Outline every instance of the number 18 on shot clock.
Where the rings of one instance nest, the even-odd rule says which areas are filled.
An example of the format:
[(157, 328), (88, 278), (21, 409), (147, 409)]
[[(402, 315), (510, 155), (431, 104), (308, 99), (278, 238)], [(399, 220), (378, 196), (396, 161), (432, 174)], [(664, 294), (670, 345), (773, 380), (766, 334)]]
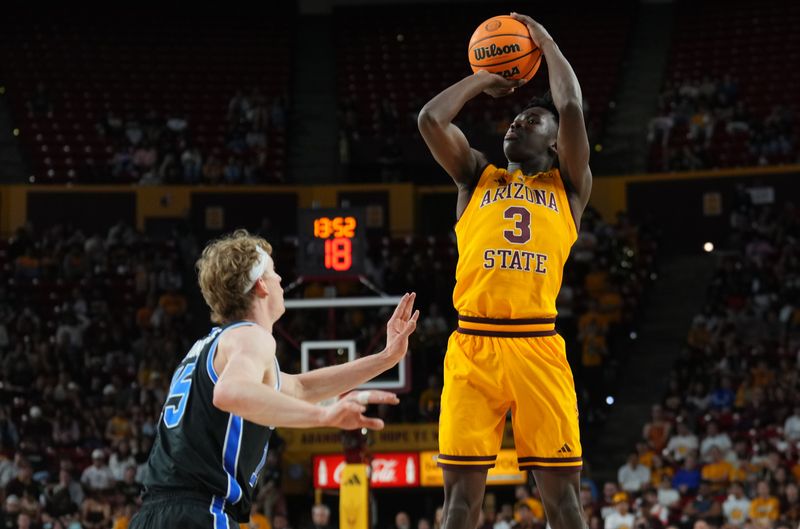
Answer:
[(330, 208), (322, 209), (300, 210), (298, 226), (299, 234), (298, 261), (298, 270), (301, 275), (334, 277), (359, 275), (363, 273), (366, 250), (366, 227), (364, 223), (365, 210), (356, 208)]

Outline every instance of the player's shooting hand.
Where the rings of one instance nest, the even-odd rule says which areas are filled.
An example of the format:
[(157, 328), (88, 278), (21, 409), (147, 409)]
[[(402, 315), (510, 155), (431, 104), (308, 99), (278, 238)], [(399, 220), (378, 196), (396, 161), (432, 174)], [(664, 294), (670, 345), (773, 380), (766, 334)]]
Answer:
[(519, 22), (525, 24), (533, 41), (537, 47), (542, 48), (545, 42), (552, 39), (552, 38), (548, 31), (540, 24), (528, 16), (513, 12), (509, 15)]
[(353, 430), (363, 428), (367, 428), (375, 430), (381, 430), (384, 426), (382, 419), (367, 417), (362, 414), (366, 411), (366, 406), (357, 402), (352, 399), (345, 398), (337, 402), (333, 405), (325, 408), (322, 421), (323, 426), (332, 427), (347, 430)]
[(395, 364), (401, 360), (406, 354), (408, 347), (408, 338), (414, 332), (419, 316), (419, 310), (414, 311), (415, 292), (403, 296), (387, 324), (387, 340), (385, 352), (392, 360)]
[(485, 83), (484, 92), (494, 98), (504, 97), (514, 92), (516, 88), (522, 85), (527, 81), (523, 80), (512, 80), (504, 78), (500, 75), (491, 73), (483, 70), (480, 70), (474, 74), (480, 77)]

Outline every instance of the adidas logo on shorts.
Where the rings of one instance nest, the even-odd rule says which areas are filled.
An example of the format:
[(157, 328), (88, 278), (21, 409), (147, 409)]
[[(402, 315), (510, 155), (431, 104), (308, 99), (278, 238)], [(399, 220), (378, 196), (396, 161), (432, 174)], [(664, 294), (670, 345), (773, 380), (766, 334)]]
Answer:
[(566, 443), (564, 443), (564, 444), (556, 453), (563, 454), (571, 453), (572, 451), (571, 447)]

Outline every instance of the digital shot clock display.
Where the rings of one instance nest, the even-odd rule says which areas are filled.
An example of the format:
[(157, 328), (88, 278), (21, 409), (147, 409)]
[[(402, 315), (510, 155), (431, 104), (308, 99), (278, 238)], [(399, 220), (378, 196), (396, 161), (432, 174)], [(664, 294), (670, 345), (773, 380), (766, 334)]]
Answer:
[(366, 215), (363, 209), (353, 208), (300, 210), (298, 228), (299, 229), (298, 270), (301, 275), (321, 276), (358, 275), (363, 273), (366, 241), (364, 220)]

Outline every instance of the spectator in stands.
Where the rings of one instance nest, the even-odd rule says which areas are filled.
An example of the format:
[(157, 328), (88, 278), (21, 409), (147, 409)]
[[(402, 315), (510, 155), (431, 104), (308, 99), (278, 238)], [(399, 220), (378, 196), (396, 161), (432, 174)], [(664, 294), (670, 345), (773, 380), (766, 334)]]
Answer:
[(654, 405), (651, 410), (651, 421), (645, 424), (643, 431), (643, 437), (647, 440), (650, 447), (659, 454), (666, 446), (672, 430), (672, 424), (664, 415), (663, 408), (659, 405)]
[(179, 134), (185, 132), (189, 125), (187, 120), (182, 114), (172, 113), (167, 119), (165, 125), (168, 130), (176, 134)]
[(714, 126), (714, 121), (709, 108), (706, 104), (700, 104), (691, 118), (689, 131), (687, 138), (694, 141), (702, 142), (706, 149), (709, 145), (713, 134)]
[(537, 526), (537, 522), (533, 513), (527, 504), (522, 504), (517, 507), (515, 515), (515, 519), (511, 526), (512, 529), (533, 529)]
[(711, 393), (710, 405), (713, 410), (720, 411), (727, 411), (732, 408), (735, 400), (735, 394), (732, 388), (732, 383), (730, 377), (722, 377), (720, 386)]
[[(118, 426), (115, 428), (107, 428), (107, 439), (109, 436), (109, 429), (113, 432), (116, 431), (117, 435), (111, 435), (111, 442), (114, 447), (109, 458), (109, 467), (113, 476), (116, 481), (122, 481), (129, 467), (135, 466), (136, 462), (130, 448), (130, 442), (129, 438), (133, 433), (131, 429), (132, 426), (119, 408), (115, 417), (127, 421), (123, 427), (118, 421)], [(110, 427), (115, 418), (109, 419), (109, 427)]]
[(697, 490), (700, 485), (701, 477), (700, 471), (697, 467), (696, 459), (694, 455), (690, 453), (684, 460), (683, 464), (676, 473), (672, 481), (673, 487), (679, 491), (683, 495), (690, 494)]
[[(434, 520), (433, 529), (441, 529), (442, 525), (443, 515), (443, 506), (438, 506), (434, 512)], [(507, 520), (511, 520), (513, 517), (513, 508), (509, 504), (504, 504), (501, 508), (501, 512), (505, 512), (508, 516)]]
[(522, 521), (522, 516), (520, 510), (525, 506), (529, 512), (528, 516), (529, 520), (525, 523), (542, 523), (544, 520), (544, 510), (542, 502), (537, 498), (532, 495), (528, 485), (518, 485), (515, 490), (516, 502), (514, 506), (514, 520), (518, 523)]
[(726, 126), (726, 131), (728, 135), (742, 134), (750, 132), (751, 127), (751, 117), (745, 106), (744, 101), (737, 101), (737, 102), (731, 113), (730, 118)]
[(769, 483), (765, 481), (758, 481), (756, 488), (756, 497), (751, 501), (749, 515), (751, 521), (759, 527), (771, 527), (775, 521), (779, 519), (780, 513), (780, 504), (777, 498), (771, 495)]
[(796, 528), (800, 522), (800, 488), (796, 482), (791, 482), (786, 485), (780, 499), (780, 516), (781, 520)]
[(213, 185), (221, 182), (223, 171), (222, 165), (216, 155), (211, 154), (204, 165), (202, 171), (204, 183)]
[(605, 517), (604, 529), (633, 529), (635, 518), (634, 514), (630, 512), (630, 508), (628, 495), (624, 492), (619, 492), (613, 496), (614, 512)]
[(618, 469), (618, 481), (623, 491), (628, 492), (638, 492), (649, 485), (651, 476), (650, 471), (647, 467), (641, 464), (639, 460), (639, 456), (636, 452), (632, 452), (628, 457), (627, 463)]
[(29, 514), (22, 512), (17, 517), (17, 522), (16, 529), (34, 529), (31, 516)]
[(427, 420), (437, 420), (439, 415), (439, 411), (442, 387), (439, 375), (435, 374), (431, 374), (428, 378), (428, 384), (426, 389), (420, 394), (419, 401), (419, 408), (420, 416)]
[(432, 529), (431, 523), (428, 519), (423, 517), (418, 520), (417, 525), (417, 529)]
[(588, 484), (582, 482), (580, 489), (580, 498), (582, 507), (587, 520), (591, 520), (593, 516), (599, 516), (599, 503), (595, 501), (592, 491), (592, 487)]
[[(16, 452), (13, 459), (8, 458), (6, 453), (4, 451), (0, 451), (0, 489), (4, 490), (8, 483), (17, 476), (19, 469), (19, 464), (22, 458), (22, 453)], [(0, 448), (8, 446), (12, 446), (10, 444), (0, 443)]]
[(701, 443), (700, 448), (700, 455), (703, 460), (708, 460), (712, 448), (717, 447), (725, 456), (732, 447), (732, 443), (729, 436), (724, 432), (720, 432), (717, 422), (711, 421), (706, 425), (706, 434)]
[(10, 495), (6, 497), (2, 510), (0, 508), (0, 528), (5, 529), (15, 529), (15, 524), (20, 511), (20, 499), (15, 495)]
[(725, 522), (734, 527), (740, 527), (745, 524), (749, 516), (750, 510), (750, 500), (745, 496), (742, 484), (738, 482), (734, 482), (729, 488), (729, 493), (722, 506)]
[(793, 414), (786, 418), (784, 422), (783, 429), (784, 436), (787, 442), (795, 444), (800, 440), (800, 406), (794, 406)]
[(81, 507), (80, 513), (81, 515), (81, 524), (84, 529), (104, 529), (112, 522), (112, 511), (111, 506), (104, 493), (97, 489), (89, 492)]
[(330, 529), (330, 510), (328, 506), (324, 504), (319, 503), (312, 506), (312, 523), (309, 529)]
[(406, 512), (400, 510), (395, 516), (394, 529), (411, 529), (411, 524), (409, 516)]
[(709, 482), (701, 481), (696, 493), (686, 504), (683, 509), (683, 515), (693, 521), (698, 520), (702, 520), (712, 525), (717, 526), (722, 512), (722, 508), (719, 502), (714, 495)]
[(62, 469), (59, 473), (58, 482), (47, 486), (44, 493), (45, 501), (45, 511), (53, 517), (59, 517), (77, 512), (78, 508), (82, 503), (84, 498), (84, 494), (80, 485), (72, 479), (69, 471)]
[(702, 467), (701, 474), (701, 479), (710, 484), (712, 490), (717, 491), (726, 488), (731, 479), (734, 469), (730, 462), (724, 459), (722, 452), (718, 446), (713, 446), (709, 451), (709, 462)]
[[(514, 518), (513, 506), (509, 504), (502, 504), (499, 512), (497, 513), (493, 529), (511, 529)], [(441, 529), (441, 514), (438, 522), (434, 521), (434, 529)], [(441, 507), (436, 510), (437, 515), (441, 511)]]
[(666, 463), (663, 457), (658, 454), (653, 454), (651, 460), (650, 468), (651, 474), (650, 485), (655, 488), (659, 486), (665, 476), (670, 480), (674, 475), (674, 469)]
[(680, 494), (672, 485), (672, 480), (670, 476), (663, 474), (657, 490), (657, 500), (660, 505), (668, 508), (672, 508), (677, 505), (681, 498)]
[(197, 183), (200, 181), (202, 175), (203, 161), (199, 149), (195, 146), (188, 146), (182, 151), (180, 159), (183, 170), (184, 179), (186, 183), (192, 184)]
[(273, 517), (272, 522), (272, 529), (291, 529), (291, 527), (286, 516), (278, 514)]
[(690, 453), (697, 450), (699, 447), (697, 436), (693, 434), (690, 430), (686, 420), (679, 416), (677, 422), (677, 434), (672, 436), (669, 440), (665, 449), (665, 455), (672, 461), (680, 463)]
[(106, 463), (106, 456), (103, 450), (98, 448), (92, 452), (92, 465), (86, 468), (81, 477), (81, 482), (86, 488), (88, 492), (100, 492), (108, 490), (115, 484), (115, 480), (111, 470)]
[(603, 363), (609, 352), (605, 326), (601, 327), (596, 320), (585, 318), (592, 313), (585, 313), (580, 321), (578, 339), (581, 349), (581, 373), (585, 381), (591, 405), (596, 407), (600, 405), (602, 397), (603, 381)]
[(135, 174), (132, 156), (132, 149), (126, 145), (118, 144), (114, 154), (110, 161), (111, 175), (115, 181), (123, 181), (132, 180)]
[(33, 473), (33, 469), (28, 461), (23, 460), (18, 463), (18, 471), (16, 477), (9, 481), (5, 488), (5, 496), (15, 496), (20, 499), (27, 495), (34, 498), (38, 498), (41, 492), (41, 488), (38, 482), (32, 479)]
[(243, 179), (243, 169), (241, 161), (236, 157), (230, 156), (223, 170), (224, 179), (226, 184), (237, 184)]

